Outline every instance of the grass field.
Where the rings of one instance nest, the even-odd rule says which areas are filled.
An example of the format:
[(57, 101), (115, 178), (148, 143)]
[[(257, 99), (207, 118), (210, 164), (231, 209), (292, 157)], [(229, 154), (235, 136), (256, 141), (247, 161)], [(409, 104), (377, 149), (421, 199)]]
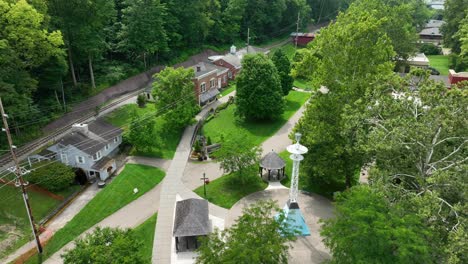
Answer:
[[(269, 185), (261, 180), (257, 175), (253, 176), (251, 182), (247, 183), (243, 186), (238, 183), (237, 175), (233, 173), (230, 174), (225, 175), (211, 182), (206, 186), (207, 200), (212, 203), (227, 209), (231, 208), (235, 203), (244, 197), (252, 193), (263, 190)], [(204, 197), (203, 185), (193, 191), (202, 197)]]
[[(139, 152), (133, 149), (130, 153), (130, 155), (153, 157), (167, 159), (172, 159), (183, 132), (182, 130), (170, 132), (164, 130), (164, 121), (162, 117), (155, 117), (155, 132), (160, 135), (161, 139), (157, 147), (153, 148), (149, 151), (145, 152)], [(139, 117), (153, 113), (156, 113), (156, 109), (154, 104), (148, 103), (145, 108), (141, 108), (134, 104), (126, 105), (109, 114), (106, 119), (107, 121), (116, 126), (123, 127), (125, 131), (128, 129), (128, 125), (131, 121), (134, 112)]]
[[(56, 252), (62, 247), (85, 231), (105, 218), (141, 196), (158, 184), (164, 178), (165, 173), (157, 168), (148, 166), (132, 164), (127, 164), (122, 172), (107, 186), (94, 197), (76, 216), (54, 235), (44, 249), (44, 259)], [(134, 188), (138, 188), (139, 192), (136, 194), (132, 193)]]
[(449, 56), (445, 55), (428, 55), (427, 58), (428, 56), (430, 66), (433, 67), (439, 71), (441, 75), (448, 75), (449, 65)]
[(308, 81), (301, 79), (295, 79), (293, 85), (295, 87), (305, 90), (310, 90), (308, 91), (312, 90), (312, 85)]
[(221, 97), (225, 96), (230, 93), (236, 89), (236, 85), (235, 84), (231, 84), (227, 87), (220, 93)]
[(291, 91), (286, 98), (285, 110), (280, 119), (274, 121), (258, 122), (249, 122), (241, 120), (238, 120), (234, 113), (236, 105), (232, 105), (220, 112), (218, 116), (212, 119), (204, 125), (204, 132), (207, 137), (209, 136), (214, 142), (219, 142), (222, 136), (228, 137), (226, 136), (237, 134), (245, 134), (249, 136), (249, 141), (256, 145), (258, 145), (270, 137), (284, 125), (287, 121), (307, 100), (310, 96), (310, 94), (296, 91)]
[(272, 49), (270, 53), (270, 57), (271, 56), (275, 53), (274, 52), (280, 49), (285, 53), (289, 60), (292, 60), (294, 56), (296, 51), (295, 46), (291, 43), (288, 42), (288, 44), (278, 47)]
[[(0, 228), (0, 255), (0, 259), (17, 249), (26, 243), (34, 239), (32, 235), (31, 229), (22, 197), (20, 189), (10, 186), (4, 186), (0, 192)], [(54, 199), (44, 194), (29, 190), (28, 195), (34, 218), (37, 224), (58, 206), (62, 201)], [(66, 198), (81, 187), (78, 185), (73, 185), (68, 188), (55, 193)], [(8, 235), (7, 229), (14, 233), (17, 239), (13, 242), (6, 242)], [(5, 245), (2, 244), (3, 241)]]
[(151, 263), (153, 244), (154, 239), (155, 229), (157, 218), (157, 214), (155, 214), (155, 215), (151, 217), (143, 223), (134, 229), (134, 232), (138, 240), (142, 242), (144, 244), (143, 245), (140, 249), (141, 254), (142, 254), (145, 261), (144, 263)]

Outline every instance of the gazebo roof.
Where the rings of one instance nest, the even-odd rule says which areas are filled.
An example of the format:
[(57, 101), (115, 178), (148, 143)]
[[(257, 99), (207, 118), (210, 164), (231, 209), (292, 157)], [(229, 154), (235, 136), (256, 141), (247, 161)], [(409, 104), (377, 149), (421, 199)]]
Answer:
[(176, 205), (176, 210), (174, 226), (173, 232), (173, 236), (177, 237), (194, 236), (206, 235), (210, 233), (210, 227), (208, 207), (208, 203), (206, 200), (198, 199), (188, 199), (186, 200), (178, 201)]
[(260, 166), (266, 169), (280, 169), (284, 168), (286, 164), (285, 162), (276, 152), (272, 151), (263, 157), (260, 162)]

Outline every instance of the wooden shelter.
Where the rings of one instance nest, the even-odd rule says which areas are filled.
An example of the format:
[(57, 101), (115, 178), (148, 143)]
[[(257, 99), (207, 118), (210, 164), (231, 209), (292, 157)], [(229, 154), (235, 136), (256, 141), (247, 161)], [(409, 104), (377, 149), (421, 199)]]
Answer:
[(261, 159), (259, 169), (260, 177), (262, 177), (264, 172), (264, 170), (266, 170), (268, 174), (268, 181), (271, 181), (272, 172), (276, 174), (276, 180), (280, 180), (284, 178), (285, 172), (285, 168), (286, 164), (285, 162), (277, 153), (272, 150), (271, 152), (266, 155)]
[(189, 251), (193, 249), (197, 249), (199, 245), (196, 237), (208, 235), (211, 231), (211, 225), (209, 220), (208, 201), (201, 199), (193, 199), (178, 201), (176, 205), (176, 210), (174, 224), (173, 235), (175, 238), (177, 252), (182, 251)]

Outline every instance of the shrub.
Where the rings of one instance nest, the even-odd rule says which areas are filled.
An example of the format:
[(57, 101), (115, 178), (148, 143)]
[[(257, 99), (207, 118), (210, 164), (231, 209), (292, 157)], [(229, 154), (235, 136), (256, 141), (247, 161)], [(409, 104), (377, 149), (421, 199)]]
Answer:
[(207, 145), (212, 145), (212, 142), (211, 137), (208, 136), (207, 139)]
[(201, 152), (201, 146), (199, 140), (196, 140), (194, 146), (194, 151), (197, 152)]
[(26, 179), (31, 182), (41, 187), (53, 192), (59, 191), (67, 188), (73, 183), (75, 175), (73, 169), (68, 166), (58, 162), (48, 161), (36, 163), (33, 167), (33, 170), (28, 174), (26, 175)]
[(143, 94), (139, 94), (137, 98), (137, 103), (140, 108), (144, 108), (147, 102), (146, 96)]
[(459, 55), (452, 53), (449, 57), (449, 65), (450, 69), (454, 69), (456, 72), (463, 71), (467, 69), (468, 69), (468, 58), (465, 58)]
[(424, 53), (426, 55), (438, 55), (442, 54), (442, 49), (439, 47), (431, 43), (423, 43), (420, 48), (420, 52)]

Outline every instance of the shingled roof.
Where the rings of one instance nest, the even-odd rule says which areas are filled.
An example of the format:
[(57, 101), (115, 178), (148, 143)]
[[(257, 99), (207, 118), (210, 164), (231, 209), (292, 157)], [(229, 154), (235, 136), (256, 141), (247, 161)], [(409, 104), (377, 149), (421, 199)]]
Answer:
[(68, 134), (59, 140), (58, 143), (66, 147), (70, 145), (75, 147), (80, 150), (90, 155), (93, 155), (104, 147), (106, 143), (102, 142), (92, 139), (85, 135), (81, 132), (73, 132)]
[(178, 201), (176, 205), (176, 209), (174, 225), (173, 233), (173, 237), (199, 236), (209, 234), (211, 230), (208, 213), (208, 202), (205, 200), (192, 198), (186, 200)]
[(285, 162), (276, 152), (272, 151), (263, 157), (260, 162), (260, 166), (263, 168), (277, 170), (275, 169), (280, 169), (284, 168), (286, 164)]
[(116, 127), (107, 122), (102, 119), (98, 119), (88, 124), (88, 130), (94, 134), (106, 140), (106, 141), (110, 141), (111, 140), (117, 136), (122, 134), (122, 129), (118, 127)]

